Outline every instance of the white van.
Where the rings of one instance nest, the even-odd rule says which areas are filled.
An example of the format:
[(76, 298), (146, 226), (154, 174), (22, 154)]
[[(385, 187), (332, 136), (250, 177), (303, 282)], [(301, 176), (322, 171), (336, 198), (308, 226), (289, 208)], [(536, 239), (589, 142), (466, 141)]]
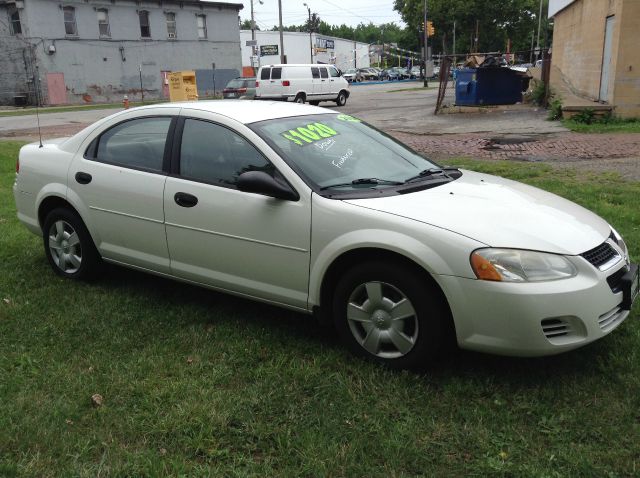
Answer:
[(341, 75), (338, 69), (332, 65), (310, 64), (277, 64), (261, 66), (256, 77), (256, 90), (255, 99), (283, 100), (287, 101), (292, 100), (298, 103), (308, 102), (312, 105), (318, 105), (320, 101), (333, 101), (339, 106), (345, 105), (349, 94), (349, 83)]

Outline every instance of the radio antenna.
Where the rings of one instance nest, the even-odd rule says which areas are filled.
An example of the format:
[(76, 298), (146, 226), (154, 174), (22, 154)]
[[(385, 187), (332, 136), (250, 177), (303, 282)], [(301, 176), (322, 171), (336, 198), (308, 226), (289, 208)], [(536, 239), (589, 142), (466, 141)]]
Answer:
[(43, 147), (41, 130), (39, 118), (39, 105), (40, 101), (39, 88), (39, 73), (37, 64), (36, 66), (33, 81), (36, 99), (36, 110), (37, 124), (39, 139), (39, 148)]

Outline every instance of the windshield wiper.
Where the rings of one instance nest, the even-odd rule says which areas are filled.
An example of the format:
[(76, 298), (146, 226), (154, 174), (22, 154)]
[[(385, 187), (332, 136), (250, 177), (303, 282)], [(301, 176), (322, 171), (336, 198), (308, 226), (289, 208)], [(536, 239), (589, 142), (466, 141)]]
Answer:
[(344, 187), (355, 185), (400, 185), (405, 183), (402, 181), (389, 180), (376, 178), (359, 178), (349, 182), (334, 184), (326, 186), (321, 187), (320, 190), (324, 190), (333, 188)]
[(404, 181), (405, 184), (437, 175), (441, 175), (449, 179), (454, 179), (446, 173), (449, 171), (458, 171), (458, 168), (450, 167), (445, 167), (443, 168), (432, 168), (426, 169), (422, 171), (418, 174), (409, 178)]

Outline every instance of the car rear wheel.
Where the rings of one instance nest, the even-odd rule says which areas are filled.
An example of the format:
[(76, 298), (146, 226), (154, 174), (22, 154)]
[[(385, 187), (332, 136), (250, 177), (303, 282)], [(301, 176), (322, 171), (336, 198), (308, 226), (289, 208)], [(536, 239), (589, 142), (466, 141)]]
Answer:
[(70, 209), (58, 208), (48, 214), (43, 225), (43, 238), (45, 253), (50, 264), (57, 274), (67, 278), (76, 279), (88, 279), (95, 275), (101, 262), (99, 254), (88, 231), (79, 215)]
[(336, 102), (337, 106), (343, 106), (346, 104), (347, 100), (347, 94), (343, 91), (341, 91), (338, 95)]
[(295, 97), (294, 102), (297, 103), (304, 104), (305, 102), (305, 97), (303, 94), (299, 94)]
[(336, 327), (343, 341), (354, 353), (394, 368), (416, 368), (426, 365), (441, 351), (447, 335), (447, 324), (451, 323), (448, 307), (437, 292), (434, 285), (426, 281), (424, 276), (413, 268), (389, 262), (370, 262), (356, 266), (345, 273), (338, 283), (334, 292), (333, 314)]

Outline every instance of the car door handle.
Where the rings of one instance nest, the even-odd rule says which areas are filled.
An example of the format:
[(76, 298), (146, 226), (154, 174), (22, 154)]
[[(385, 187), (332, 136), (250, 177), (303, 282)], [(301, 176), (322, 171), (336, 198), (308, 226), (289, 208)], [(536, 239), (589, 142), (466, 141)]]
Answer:
[(82, 172), (77, 172), (75, 175), (75, 179), (78, 183), (83, 184), (87, 184), (91, 182), (92, 181), (92, 177), (90, 174)]
[(190, 194), (182, 192), (177, 192), (174, 196), (174, 200), (179, 206), (188, 208), (196, 206), (198, 202), (198, 198)]

